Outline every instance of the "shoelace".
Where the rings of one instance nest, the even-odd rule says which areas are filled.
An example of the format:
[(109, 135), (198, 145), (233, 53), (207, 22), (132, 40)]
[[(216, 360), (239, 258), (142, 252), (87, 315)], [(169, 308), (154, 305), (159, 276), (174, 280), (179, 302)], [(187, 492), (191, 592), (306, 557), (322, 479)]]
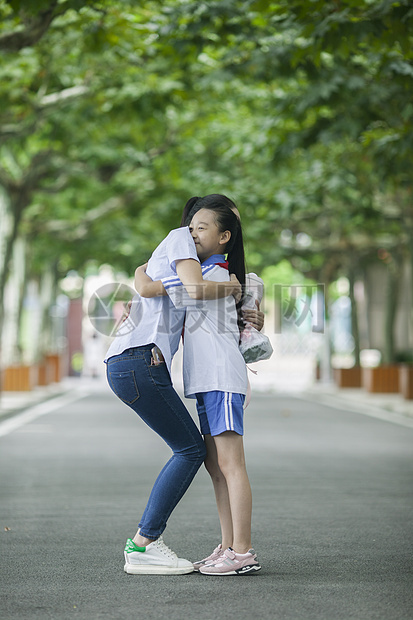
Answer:
[(156, 545), (156, 546), (161, 552), (167, 556), (172, 558), (176, 558), (177, 557), (175, 552), (170, 549), (164, 542), (162, 536), (155, 541)]

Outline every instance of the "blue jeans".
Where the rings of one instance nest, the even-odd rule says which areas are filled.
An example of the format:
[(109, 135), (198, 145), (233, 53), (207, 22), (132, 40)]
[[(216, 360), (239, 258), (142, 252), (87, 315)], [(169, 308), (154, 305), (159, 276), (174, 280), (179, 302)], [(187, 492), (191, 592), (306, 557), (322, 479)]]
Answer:
[(153, 487), (147, 504), (139, 525), (141, 535), (149, 539), (157, 539), (165, 529), (168, 518), (188, 488), (206, 455), (205, 443), (190, 414), (173, 388), (169, 373), (165, 363), (153, 364), (151, 349), (155, 346), (151, 344), (125, 350), (122, 354), (109, 358), (107, 365), (107, 376), (109, 385), (115, 394), (138, 414), (144, 422), (162, 438), (172, 450), (173, 454), (160, 473)]

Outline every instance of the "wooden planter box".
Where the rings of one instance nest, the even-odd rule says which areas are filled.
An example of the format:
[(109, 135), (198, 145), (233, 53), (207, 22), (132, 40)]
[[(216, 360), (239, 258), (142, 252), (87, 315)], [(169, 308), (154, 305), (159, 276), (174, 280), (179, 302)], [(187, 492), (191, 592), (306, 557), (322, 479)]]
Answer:
[(401, 394), (403, 395), (405, 399), (413, 399), (413, 365), (406, 365), (399, 366), (399, 385)]
[(350, 368), (335, 368), (333, 371), (334, 381), (339, 388), (360, 388), (362, 384), (362, 378), (361, 367), (357, 366)]
[(49, 385), (52, 381), (52, 377), (54, 370), (53, 364), (45, 359), (38, 364), (38, 386), (45, 386)]
[(362, 385), (370, 393), (399, 393), (399, 366), (395, 365), (389, 365), (387, 366), (381, 366), (373, 368), (362, 368)]
[(38, 377), (38, 370), (37, 365), (24, 365), (20, 366), (13, 366), (5, 368), (3, 376), (3, 384), (2, 389), (5, 391), (30, 391), (36, 386)]
[(50, 382), (58, 382), (62, 379), (63, 373), (63, 365), (61, 356), (57, 354), (49, 354), (45, 356), (45, 363), (49, 366), (50, 378)]

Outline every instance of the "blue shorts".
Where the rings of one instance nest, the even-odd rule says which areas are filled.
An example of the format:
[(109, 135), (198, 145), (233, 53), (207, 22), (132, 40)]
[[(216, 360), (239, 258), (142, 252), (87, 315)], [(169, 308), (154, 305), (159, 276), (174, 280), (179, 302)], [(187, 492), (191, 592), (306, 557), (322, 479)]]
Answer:
[(197, 409), (200, 421), (200, 428), (203, 435), (210, 434), (213, 436), (219, 435), (226, 431), (234, 431), (240, 435), (244, 435), (243, 426), (243, 417), (244, 411), (243, 407), (245, 399), (244, 395), (236, 393), (217, 391), (201, 393), (196, 394), (197, 404)]

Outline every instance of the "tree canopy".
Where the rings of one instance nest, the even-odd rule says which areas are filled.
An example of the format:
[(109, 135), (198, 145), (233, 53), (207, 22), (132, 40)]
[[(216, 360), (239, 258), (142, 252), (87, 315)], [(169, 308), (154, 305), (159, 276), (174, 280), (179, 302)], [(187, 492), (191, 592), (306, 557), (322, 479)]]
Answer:
[(0, 0), (0, 182), (9, 225), (2, 233), (3, 261), (0, 276), (1, 291), (8, 274), (14, 241), (19, 234), (29, 240), (30, 270), (40, 273), (45, 264), (54, 263), (62, 276), (70, 269), (84, 270), (89, 262), (107, 262), (129, 273), (148, 257), (153, 248), (170, 229), (179, 225), (181, 209), (189, 196), (218, 192), (229, 194), (239, 205), (246, 233), (249, 266), (258, 270), (287, 257), (297, 269), (312, 277), (329, 280), (355, 262), (377, 259), (377, 251), (407, 253), (413, 246), (413, 215), (411, 199), (413, 88), (412, 6), (408, 0), (295, 0), (272, 2), (260, 0), (143, 0), (138, 3), (127, 0)]

